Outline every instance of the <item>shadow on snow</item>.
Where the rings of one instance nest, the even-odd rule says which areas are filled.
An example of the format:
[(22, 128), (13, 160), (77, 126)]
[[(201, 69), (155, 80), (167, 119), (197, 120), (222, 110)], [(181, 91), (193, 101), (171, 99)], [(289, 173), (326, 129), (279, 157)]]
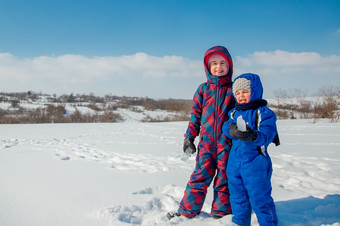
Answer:
[(303, 225), (318, 226), (322, 224), (333, 224), (340, 221), (340, 194), (334, 195), (328, 195), (323, 199), (316, 198), (311, 196), (304, 198), (292, 200), (276, 202), (276, 207), (280, 225), (291, 225), (298, 226)]

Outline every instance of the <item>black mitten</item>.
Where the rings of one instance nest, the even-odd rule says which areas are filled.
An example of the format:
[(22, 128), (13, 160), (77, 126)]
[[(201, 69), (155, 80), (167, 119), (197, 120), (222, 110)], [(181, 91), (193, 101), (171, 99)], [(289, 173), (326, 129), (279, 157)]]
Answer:
[(194, 144), (194, 139), (192, 138), (185, 138), (183, 146), (183, 152), (184, 152), (189, 148), (191, 152), (191, 154), (195, 153), (196, 152), (196, 148)]
[(237, 127), (236, 123), (231, 123), (229, 126), (229, 133), (233, 138), (237, 138), (236, 135), (236, 131), (238, 131), (238, 127)]
[(255, 131), (253, 130), (247, 125), (247, 131), (241, 131), (237, 129), (235, 132), (235, 134), (236, 138), (241, 140), (244, 141), (254, 141), (257, 137), (257, 135)]

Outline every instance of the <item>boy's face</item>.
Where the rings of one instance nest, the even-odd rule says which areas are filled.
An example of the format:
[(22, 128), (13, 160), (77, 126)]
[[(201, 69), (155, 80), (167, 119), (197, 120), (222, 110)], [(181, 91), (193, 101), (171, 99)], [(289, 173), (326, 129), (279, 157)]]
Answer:
[(243, 89), (238, 89), (240, 90), (237, 90), (235, 94), (236, 100), (239, 104), (242, 104), (249, 103), (251, 94), (252, 93), (247, 90)]
[(210, 73), (215, 76), (222, 76), (227, 75), (227, 74), (229, 70), (229, 66), (225, 60), (215, 60), (211, 62), (210, 62), (209, 66), (210, 70)]

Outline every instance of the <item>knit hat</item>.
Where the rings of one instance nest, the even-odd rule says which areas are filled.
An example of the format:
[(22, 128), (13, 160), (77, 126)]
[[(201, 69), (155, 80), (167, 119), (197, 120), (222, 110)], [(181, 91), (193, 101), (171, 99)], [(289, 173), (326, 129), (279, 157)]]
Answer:
[(210, 56), (208, 60), (208, 65), (213, 61), (218, 61), (223, 60), (227, 62), (227, 60), (222, 55), (218, 54), (214, 54)]
[(237, 79), (233, 82), (232, 92), (233, 91), (234, 96), (237, 96), (234, 94), (238, 91), (236, 90), (244, 89), (249, 91), (250, 93), (251, 91), (251, 84), (250, 80), (249, 80), (245, 78), (242, 77)]

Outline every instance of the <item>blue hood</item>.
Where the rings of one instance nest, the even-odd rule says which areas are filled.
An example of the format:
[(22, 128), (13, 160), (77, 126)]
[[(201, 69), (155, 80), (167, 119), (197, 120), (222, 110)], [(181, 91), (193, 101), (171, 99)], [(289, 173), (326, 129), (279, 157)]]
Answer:
[(243, 74), (242, 74), (235, 78), (234, 82), (239, 78), (245, 78), (251, 82), (251, 94), (250, 101), (259, 100), (261, 100), (263, 95), (263, 87), (260, 78), (257, 74), (247, 73)]

